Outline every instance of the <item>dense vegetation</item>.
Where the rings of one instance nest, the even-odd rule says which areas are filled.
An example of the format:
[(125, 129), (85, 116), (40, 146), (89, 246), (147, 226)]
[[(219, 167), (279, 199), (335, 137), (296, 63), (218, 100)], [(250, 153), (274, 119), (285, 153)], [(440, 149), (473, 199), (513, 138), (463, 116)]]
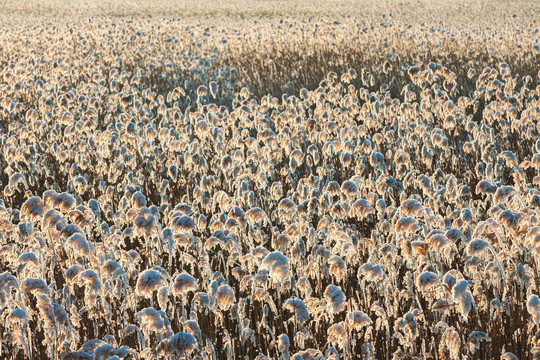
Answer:
[[(369, 3), (341, 2), (324, 13), (322, 2), (304, 10), (295, 2), (289, 16), (258, 2), (237, 10), (234, 1), (223, 18), (213, 18), (218, 7), (173, 9), (166, 0), (153, 11), (141, 6), (97, 14), (91, 6), (82, 13), (54, 2), (38, 2), (37, 8), (9, 0), (2, 11), (12, 11), (0, 36), (0, 358), (17, 359), (317, 359), (531, 359), (540, 357), (540, 304), (538, 282), (540, 259), (540, 47), (537, 3), (509, 3), (419, 2), (422, 11), (394, 1), (381, 8)], [(463, 25), (450, 9), (473, 21)]]

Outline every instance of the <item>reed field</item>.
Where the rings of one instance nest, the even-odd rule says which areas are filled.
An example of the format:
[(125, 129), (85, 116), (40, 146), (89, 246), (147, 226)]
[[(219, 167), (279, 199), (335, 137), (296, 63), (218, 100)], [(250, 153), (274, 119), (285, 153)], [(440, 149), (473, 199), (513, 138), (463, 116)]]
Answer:
[(145, 1), (5, 0), (0, 1), (0, 328), (0, 359), (103, 360), (136, 359), (258, 360), (419, 359), (540, 359), (540, 1), (359, 0)]

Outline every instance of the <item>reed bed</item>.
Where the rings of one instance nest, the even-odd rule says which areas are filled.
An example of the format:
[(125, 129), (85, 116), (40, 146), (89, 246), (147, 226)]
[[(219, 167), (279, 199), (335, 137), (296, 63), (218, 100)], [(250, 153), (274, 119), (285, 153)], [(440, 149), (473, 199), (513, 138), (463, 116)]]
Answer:
[(0, 358), (13, 359), (444, 359), (540, 359), (540, 222), (540, 37), (536, 2), (337, 2), (333, 8), (321, 1), (306, 9), (300, 0), (275, 10), (275, 1), (202, 7), (186, 2), (150, 5), (133, 1), (120, 4), (36, 2), (34, 8), (23, 2), (6, 1), (0, 16), (6, 20), (0, 42)]

